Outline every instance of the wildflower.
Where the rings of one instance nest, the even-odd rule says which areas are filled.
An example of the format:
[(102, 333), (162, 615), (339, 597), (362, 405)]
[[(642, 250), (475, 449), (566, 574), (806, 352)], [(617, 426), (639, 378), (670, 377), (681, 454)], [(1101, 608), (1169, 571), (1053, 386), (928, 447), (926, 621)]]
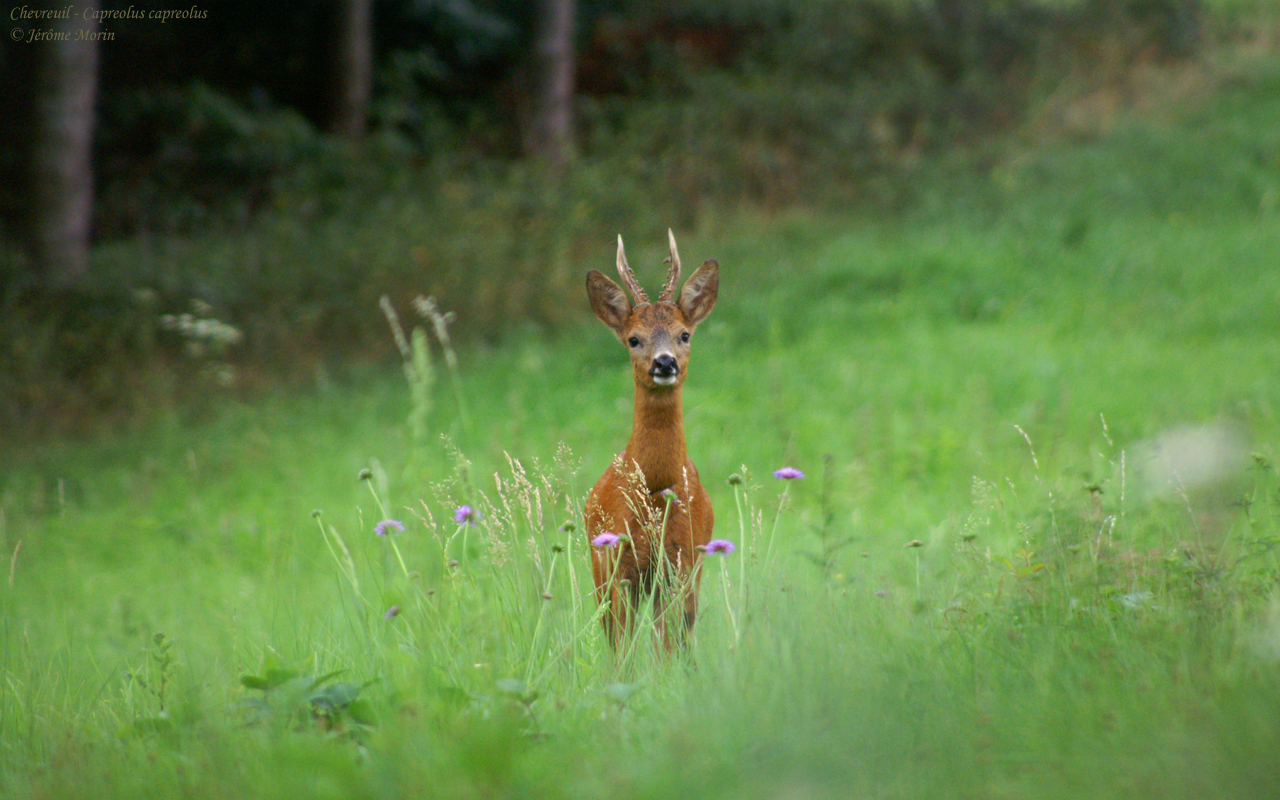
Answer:
[(480, 518), (479, 512), (469, 505), (462, 505), (456, 509), (453, 518), (456, 523), (461, 524), (474, 525), (476, 520)]
[(401, 532), (405, 531), (405, 526), (401, 521), (393, 519), (384, 519), (376, 524), (374, 528), (375, 534), (379, 536), (385, 536), (391, 528)]
[(667, 504), (677, 503), (678, 499), (678, 496), (674, 490), (670, 488), (665, 488), (659, 494), (660, 498)]
[(401, 609), (399, 605), (393, 605), (386, 611), (383, 618), (389, 620), (399, 615)]
[(373, 475), (372, 470), (368, 468), (364, 468), (359, 471), (358, 475), (358, 479), (362, 481), (366, 481), (371, 479)]
[(736, 472), (730, 474), (727, 479), (727, 484), (734, 486), (743, 485), (744, 479), (742, 475)]
[(604, 532), (592, 539), (591, 544), (597, 547), (606, 549), (615, 545), (622, 539), (618, 534), (608, 532)]
[(923, 542), (918, 539), (914, 539), (909, 542), (904, 546), (907, 548), (918, 548), (923, 547)]
[(798, 469), (787, 466), (774, 471), (773, 476), (777, 479), (785, 480), (800, 479), (805, 477), (804, 473)]
[(726, 555), (733, 552), (736, 548), (733, 542), (723, 539), (713, 539), (705, 545), (705, 552), (708, 554), (719, 554)]

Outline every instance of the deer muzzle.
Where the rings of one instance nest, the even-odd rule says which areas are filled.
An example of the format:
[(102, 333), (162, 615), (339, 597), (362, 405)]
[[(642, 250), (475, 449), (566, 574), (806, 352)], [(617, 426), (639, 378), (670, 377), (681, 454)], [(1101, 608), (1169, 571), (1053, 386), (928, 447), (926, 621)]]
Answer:
[(658, 385), (668, 386), (676, 383), (679, 375), (680, 367), (675, 357), (669, 354), (661, 354), (654, 358), (649, 374)]

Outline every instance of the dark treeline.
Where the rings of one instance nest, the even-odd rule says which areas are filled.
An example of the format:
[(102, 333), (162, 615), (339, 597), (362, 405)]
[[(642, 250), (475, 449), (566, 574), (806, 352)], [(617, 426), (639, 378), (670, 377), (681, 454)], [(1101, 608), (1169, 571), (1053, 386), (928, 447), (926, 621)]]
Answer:
[[(1190, 53), (1199, 37), (1200, 14), (1196, 0), (1094, 0), (1070, 6), (986, 0), (937, 0), (917, 5), (878, 0), (809, 3), (771, 0), (743, 4), (578, 0), (573, 43), (578, 100), (609, 111), (587, 115), (577, 145), (589, 151), (594, 129), (616, 122), (618, 100), (643, 101), (691, 90), (688, 72), (720, 72), (756, 80), (761, 71), (792, 79), (803, 67), (815, 85), (834, 77), (856, 96), (860, 77), (870, 77), (903, 96), (879, 118), (865, 113), (866, 139), (913, 136), (921, 114), (946, 114), (990, 124), (1013, 116), (1018, 98), (1009, 86), (998, 87), (996, 102), (979, 96), (978, 77), (1005, 74), (1042, 56), (1047, 34), (1069, 41), (1126, 31), (1135, 52), (1153, 48), (1166, 56)], [(236, 153), (233, 131), (196, 130), (207, 103), (225, 103), (246, 116), (293, 114), (312, 131), (330, 131), (337, 111), (342, 34), (338, 0), (300, 0), (288, 3), (225, 2), (208, 5), (199, 19), (104, 19), (99, 28), (114, 38), (100, 42), (93, 167), (101, 193), (92, 232), (98, 241), (165, 226), (166, 222), (128, 212), (113, 190), (150, 179), (160, 190), (214, 200), (225, 195), (261, 193), (269, 173), (291, 166), (288, 152)], [(444, 148), (478, 158), (516, 159), (524, 154), (539, 13), (549, 4), (515, 0), (382, 0), (371, 4), (372, 92), (364, 109), (369, 130), (397, 133), (423, 156)], [(0, 111), (0, 160), (5, 190), (0, 200), (5, 234), (19, 240), (28, 216), (28, 152), (40, 57), (45, 48), (5, 39), (0, 61), (9, 76)], [(923, 81), (963, 89), (947, 110), (925, 108), (929, 99), (901, 91), (904, 84)], [(101, 2), (102, 11), (173, 9), (171, 2)]]

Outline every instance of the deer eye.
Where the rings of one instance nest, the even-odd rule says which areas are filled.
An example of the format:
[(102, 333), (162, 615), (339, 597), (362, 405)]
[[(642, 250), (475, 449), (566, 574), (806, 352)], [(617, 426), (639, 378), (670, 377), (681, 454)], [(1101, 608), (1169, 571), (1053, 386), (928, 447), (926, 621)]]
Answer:
[(631, 336), (628, 340), (628, 344), (631, 348), (635, 348), (640, 346), (640, 342), (639, 338), (635, 336)]
[(680, 341), (683, 343), (689, 343), (691, 335), (689, 331), (683, 331), (680, 337)]

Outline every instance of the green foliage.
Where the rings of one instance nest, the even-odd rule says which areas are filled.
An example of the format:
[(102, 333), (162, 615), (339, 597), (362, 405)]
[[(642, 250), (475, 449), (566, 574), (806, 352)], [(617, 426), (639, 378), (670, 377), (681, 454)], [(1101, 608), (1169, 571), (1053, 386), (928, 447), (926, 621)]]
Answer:
[(166, 730), (172, 725), (170, 711), (166, 706), (166, 692), (173, 675), (175, 660), (172, 652), (173, 642), (167, 639), (163, 633), (156, 633), (153, 637), (153, 646), (148, 654), (147, 663), (141, 668), (128, 673), (126, 687), (126, 705), (130, 704), (133, 689), (140, 689), (144, 695), (150, 696), (154, 702), (155, 710), (154, 714), (144, 714), (141, 707), (136, 708), (130, 731), (135, 734), (145, 735)]
[(1027, 105), (1077, 72), (1097, 71), (1096, 80), (1115, 80), (1141, 60), (1188, 55), (1200, 44), (1200, 5), (1194, 0), (1155, 0), (1126, 3), (986, 2), (901, 3), (888, 0), (762, 1), (725, 9), (718, 3), (695, 3), (681, 18), (651, 23), (654, 45), (635, 61), (642, 75), (624, 83), (643, 86), (651, 101), (637, 106), (626, 93), (584, 99), (585, 152), (594, 159), (621, 153), (632, 159), (649, 157), (659, 172), (654, 179), (681, 195), (682, 210), (691, 215), (707, 197), (748, 197), (771, 206), (803, 200), (848, 203), (851, 198), (891, 205), (901, 200), (897, 177), (927, 153), (950, 150), (1022, 122)]
[(261, 696), (245, 698), (240, 705), (247, 723), (297, 731), (312, 728), (324, 732), (358, 740), (376, 724), (376, 718), (372, 705), (359, 695), (369, 684), (359, 687), (347, 682), (332, 682), (345, 670), (338, 670), (318, 676), (303, 675), (293, 670), (280, 668), (269, 659), (258, 675), (243, 675), (239, 681), (246, 689), (262, 692)]
[(340, 165), (336, 143), (325, 140), (297, 111), (272, 107), (265, 99), (242, 103), (197, 81), (186, 88), (141, 88), (108, 93), (98, 126), (101, 133), (98, 145), (107, 156), (101, 167), (101, 188), (96, 199), (98, 239), (110, 242), (137, 233), (169, 235), (240, 228), (258, 213), (258, 207), (272, 195), (281, 176), (327, 166), (334, 184)]

